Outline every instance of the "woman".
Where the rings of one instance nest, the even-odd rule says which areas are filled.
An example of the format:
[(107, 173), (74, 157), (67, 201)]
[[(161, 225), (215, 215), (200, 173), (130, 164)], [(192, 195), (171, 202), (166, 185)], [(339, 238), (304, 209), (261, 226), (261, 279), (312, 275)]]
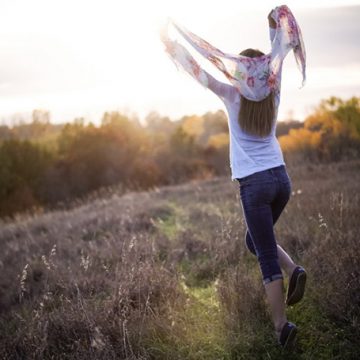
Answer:
[[(232, 85), (222, 83), (203, 70), (188, 51), (176, 41), (170, 40), (167, 26), (161, 36), (167, 52), (173, 61), (203, 85), (211, 90), (222, 99), (227, 110), (230, 138), (230, 163), (233, 179), (239, 182), (241, 202), (247, 228), (245, 239), (247, 247), (258, 259), (278, 341), (282, 346), (287, 347), (293, 343), (297, 332), (297, 327), (286, 319), (285, 305), (293, 305), (301, 300), (305, 291), (306, 271), (300, 266), (296, 265), (282, 247), (276, 243), (273, 227), (288, 201), (291, 193), (291, 182), (286, 169), (282, 152), (275, 135), (277, 113), (280, 100), (280, 90), (282, 63), (288, 52), (292, 50), (302, 71), (304, 84), (305, 78), (305, 51), (300, 29), (288, 6), (280, 6), (271, 11), (268, 17), (270, 30), (271, 52), (266, 55), (259, 50), (247, 49), (236, 55), (226, 54), (178, 24), (171, 22), (182, 36), (198, 51), (215, 65), (225, 75)], [(283, 277), (281, 267), (290, 278), (285, 302), (283, 291)]]

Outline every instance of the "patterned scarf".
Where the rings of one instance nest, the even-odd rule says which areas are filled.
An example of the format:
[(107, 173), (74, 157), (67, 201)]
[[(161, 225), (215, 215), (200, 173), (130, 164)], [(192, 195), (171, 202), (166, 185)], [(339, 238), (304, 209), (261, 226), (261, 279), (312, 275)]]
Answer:
[(174, 62), (177, 68), (181, 68), (199, 81), (203, 86), (207, 87), (207, 78), (206, 74), (187, 49), (175, 40), (171, 40), (168, 34), (171, 23), (178, 31), (197, 51), (211, 62), (224, 74), (231, 84), (237, 88), (241, 95), (250, 100), (255, 101), (260, 101), (267, 97), (271, 91), (277, 89), (277, 75), (281, 68), (281, 63), (292, 48), (298, 66), (303, 75), (302, 86), (304, 86), (306, 77), (306, 56), (305, 49), (300, 28), (297, 23), (294, 16), (290, 10), (285, 4), (274, 9), (271, 14), (277, 25), (275, 35), (271, 43), (271, 50), (269, 54), (253, 58), (240, 55), (228, 54), (221, 51), (170, 18), (167, 24), (161, 31), (160, 35), (166, 51)]

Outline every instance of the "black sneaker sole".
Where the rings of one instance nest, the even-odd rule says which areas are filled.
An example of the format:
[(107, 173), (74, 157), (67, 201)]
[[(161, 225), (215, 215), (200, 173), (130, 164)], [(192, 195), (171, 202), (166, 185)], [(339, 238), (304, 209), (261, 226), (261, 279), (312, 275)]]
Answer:
[(298, 276), (296, 280), (296, 284), (295, 289), (292, 294), (288, 297), (286, 301), (286, 305), (290, 306), (295, 304), (299, 302), (303, 297), (305, 290), (305, 288), (307, 276), (306, 272), (301, 272)]
[(284, 350), (288, 350), (288, 349), (292, 348), (295, 343), (295, 341), (297, 333), (297, 328), (295, 327), (291, 329), (285, 342), (282, 346)]

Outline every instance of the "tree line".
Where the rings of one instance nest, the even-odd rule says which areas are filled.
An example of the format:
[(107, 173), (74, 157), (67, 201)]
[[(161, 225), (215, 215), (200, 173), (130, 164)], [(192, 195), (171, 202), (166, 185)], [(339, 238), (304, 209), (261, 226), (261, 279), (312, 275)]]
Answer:
[(279, 137), (280, 144), (286, 156), (291, 160), (299, 159), (301, 161), (327, 162), (332, 161), (339, 161), (343, 159), (356, 158), (360, 153), (360, 97), (353, 97), (346, 100), (336, 97), (331, 97), (328, 99), (322, 100), (314, 112), (305, 119), (302, 127), (298, 128), (289, 129), (288, 134)]
[[(125, 189), (147, 189), (160, 185), (173, 184), (190, 180), (230, 174), (228, 149), (229, 139), (226, 114), (221, 110), (200, 115), (186, 116), (174, 121), (155, 112), (148, 114), (143, 125), (135, 116), (128, 116), (118, 112), (105, 112), (98, 127), (92, 123), (86, 124), (84, 119), (75, 119), (72, 123), (60, 124), (51, 124), (49, 112), (34, 109), (32, 122), (19, 124), (12, 127), (4, 125), (0, 126), (0, 217), (11, 216), (24, 209), (50, 207), (82, 197), (94, 191), (114, 185), (120, 185)], [(352, 98), (348, 100), (333, 97), (322, 101), (315, 111), (302, 122), (293, 120), (277, 123), (277, 135), (287, 161), (334, 161), (358, 156), (360, 151), (360, 98)]]

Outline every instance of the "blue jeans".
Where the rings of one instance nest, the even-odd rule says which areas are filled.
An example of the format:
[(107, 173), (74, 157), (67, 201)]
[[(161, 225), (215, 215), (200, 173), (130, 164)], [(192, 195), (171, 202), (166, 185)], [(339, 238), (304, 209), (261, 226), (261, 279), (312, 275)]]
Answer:
[(291, 181), (286, 170), (285, 164), (280, 166), (258, 172), (242, 178), (238, 178), (241, 202), (245, 219), (247, 226), (247, 230), (245, 238), (247, 247), (258, 259), (263, 278), (263, 283), (265, 284), (277, 279), (283, 278), (278, 259), (277, 245), (274, 233), (273, 226), (276, 222), (289, 199), (291, 194)]

